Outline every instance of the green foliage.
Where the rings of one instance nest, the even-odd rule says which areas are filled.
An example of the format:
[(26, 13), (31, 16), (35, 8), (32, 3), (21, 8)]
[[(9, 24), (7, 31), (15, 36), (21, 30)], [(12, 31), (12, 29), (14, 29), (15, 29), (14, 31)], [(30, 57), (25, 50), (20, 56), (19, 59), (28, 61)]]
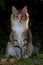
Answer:
[[(11, 64), (8, 60), (6, 64), (4, 64), (0, 62), (1, 65), (43, 65), (43, 54), (38, 54), (37, 56), (34, 57), (31, 57), (31, 58), (25, 59), (23, 61), (19, 61), (19, 60), (14, 63), (14, 64)], [(0, 59), (3, 58), (3, 56)], [(41, 56), (42, 56), (42, 57)], [(41, 57), (41, 58), (40, 58)]]

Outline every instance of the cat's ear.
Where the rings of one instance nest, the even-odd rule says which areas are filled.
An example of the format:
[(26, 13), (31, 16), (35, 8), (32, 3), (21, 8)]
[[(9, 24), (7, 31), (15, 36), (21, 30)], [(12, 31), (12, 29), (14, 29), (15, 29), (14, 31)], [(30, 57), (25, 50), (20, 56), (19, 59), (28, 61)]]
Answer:
[(22, 10), (23, 13), (25, 13), (29, 10), (27, 10), (27, 6), (25, 6)]
[(15, 14), (17, 13), (17, 9), (13, 6), (12, 7), (12, 13)]

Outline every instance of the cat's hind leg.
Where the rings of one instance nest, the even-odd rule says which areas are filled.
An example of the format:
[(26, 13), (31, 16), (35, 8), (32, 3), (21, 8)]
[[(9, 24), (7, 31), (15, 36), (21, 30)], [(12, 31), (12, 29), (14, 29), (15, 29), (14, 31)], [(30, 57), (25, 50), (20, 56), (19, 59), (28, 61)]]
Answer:
[(28, 56), (29, 57), (32, 55), (33, 51), (34, 48), (32, 44), (29, 44), (28, 47), (28, 52), (27, 50)]
[(16, 55), (16, 54), (13, 44), (10, 43), (12, 42), (8, 42), (7, 45), (6, 55), (8, 58), (11, 54), (12, 57), (15, 57)]
[(28, 58), (32, 55), (33, 51), (33, 45), (31, 44), (29, 44), (27, 50), (26, 50), (24, 55), (23, 58)]

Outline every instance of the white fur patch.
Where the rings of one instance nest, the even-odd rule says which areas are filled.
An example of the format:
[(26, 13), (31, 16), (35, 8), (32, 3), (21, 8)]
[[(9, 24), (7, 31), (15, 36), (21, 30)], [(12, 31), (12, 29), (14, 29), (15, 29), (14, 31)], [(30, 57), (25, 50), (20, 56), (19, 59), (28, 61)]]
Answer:
[(15, 56), (16, 55), (13, 45), (9, 42), (8, 41), (7, 48), (7, 55)]
[[(27, 26), (25, 23), (17, 21), (18, 22), (12, 23), (12, 29), (14, 32), (15, 30), (17, 34), (22, 34), (23, 33), (25, 29), (27, 29), (28, 24)], [(14, 21), (13, 20), (13, 22), (14, 22)]]
[[(16, 31), (17, 35), (18, 42), (21, 48), (22, 48), (22, 47), (24, 43), (22, 39), (24, 38), (22, 38), (22, 34), (27, 28), (28, 30), (28, 24), (25, 23), (25, 22), (13, 21), (12, 25), (13, 23), (12, 28), (13, 29), (11, 30)], [(14, 22), (15, 22), (15, 23), (14, 24)]]

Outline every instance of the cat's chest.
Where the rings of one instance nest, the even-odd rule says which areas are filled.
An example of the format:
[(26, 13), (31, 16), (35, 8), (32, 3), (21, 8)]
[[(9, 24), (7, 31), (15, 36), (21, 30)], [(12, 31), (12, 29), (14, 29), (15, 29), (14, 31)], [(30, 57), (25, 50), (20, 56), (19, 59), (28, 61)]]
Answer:
[(15, 24), (13, 28), (14, 31), (16, 31), (16, 33), (20, 35), (21, 34), (25, 31), (26, 27), (24, 24)]
[(16, 27), (15, 25), (15, 29), (16, 33), (21, 34), (22, 34), (25, 29), (25, 27), (23, 26), (18, 26)]

